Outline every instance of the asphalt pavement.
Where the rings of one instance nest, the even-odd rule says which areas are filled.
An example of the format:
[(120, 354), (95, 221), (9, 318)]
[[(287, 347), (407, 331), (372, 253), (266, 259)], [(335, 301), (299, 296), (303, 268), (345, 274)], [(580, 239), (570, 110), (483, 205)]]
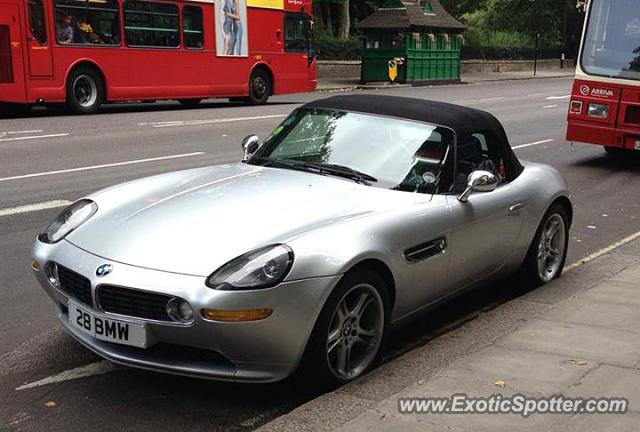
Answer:
[[(0, 306), (0, 430), (112, 430), (117, 427), (123, 430), (251, 430), (317, 395), (319, 391), (297, 382), (261, 386), (214, 383), (108, 366), (65, 335), (57, 321), (55, 309), (30, 274), (30, 246), (36, 234), (65, 204), (94, 190), (136, 178), (176, 170), (235, 161), (241, 159), (240, 139), (252, 132), (264, 137), (288, 112), (307, 101), (329, 95), (319, 93), (276, 97), (266, 106), (252, 107), (213, 100), (188, 111), (173, 103), (112, 105), (105, 107), (99, 115), (84, 117), (36, 109), (27, 117), (0, 120)], [(640, 166), (637, 160), (620, 161), (607, 156), (600, 147), (578, 144), (572, 146), (564, 140), (565, 122), (572, 79), (571, 78), (482, 83), (441, 87), (389, 89), (383, 93), (447, 101), (490, 111), (502, 121), (520, 158), (550, 164), (561, 170), (575, 195), (576, 212), (570, 240), (569, 263), (576, 262), (639, 230), (640, 206), (636, 193), (640, 187)], [(392, 357), (441, 333), (441, 329), (497, 302), (506, 302), (509, 298), (473, 294), (439, 309), (438, 320), (428, 325), (414, 325), (397, 337), (388, 355)], [(442, 341), (450, 346), (452, 362), (459, 351), (456, 339)], [(69, 380), (69, 374), (83, 377)], [(15, 389), (36, 382), (26, 389)]]

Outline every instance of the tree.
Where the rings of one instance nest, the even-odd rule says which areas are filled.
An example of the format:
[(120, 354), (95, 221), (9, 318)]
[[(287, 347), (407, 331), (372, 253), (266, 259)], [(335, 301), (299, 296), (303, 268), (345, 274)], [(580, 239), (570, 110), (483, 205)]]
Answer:
[(350, 0), (342, 0), (339, 5), (339, 17), (337, 33), (337, 37), (341, 40), (345, 40), (349, 39), (351, 27), (350, 8)]
[(353, 29), (352, 24), (368, 16), (384, 3), (385, 0), (358, 0), (354, 1), (346, 0), (314, 0), (314, 17), (316, 36), (335, 37), (341, 40), (347, 40), (353, 33)]

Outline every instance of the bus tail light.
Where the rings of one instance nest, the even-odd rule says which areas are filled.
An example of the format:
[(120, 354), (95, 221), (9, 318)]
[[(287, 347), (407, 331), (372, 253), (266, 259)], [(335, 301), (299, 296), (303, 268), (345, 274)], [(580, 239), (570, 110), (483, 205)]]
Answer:
[(590, 103), (588, 107), (588, 115), (591, 117), (602, 118), (604, 119), (608, 117), (609, 111), (609, 106), (604, 104), (592, 103)]
[(582, 108), (583, 104), (581, 101), (577, 101), (573, 100), (570, 104), (570, 113), (573, 114), (581, 114), (582, 112)]

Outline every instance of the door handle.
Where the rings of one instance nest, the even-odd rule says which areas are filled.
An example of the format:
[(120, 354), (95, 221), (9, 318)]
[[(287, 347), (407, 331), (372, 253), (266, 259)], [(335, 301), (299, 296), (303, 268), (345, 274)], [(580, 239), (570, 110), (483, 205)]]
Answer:
[(515, 215), (519, 214), (520, 210), (521, 210), (526, 206), (522, 203), (518, 203), (511, 206), (510, 206), (508, 211), (510, 215)]

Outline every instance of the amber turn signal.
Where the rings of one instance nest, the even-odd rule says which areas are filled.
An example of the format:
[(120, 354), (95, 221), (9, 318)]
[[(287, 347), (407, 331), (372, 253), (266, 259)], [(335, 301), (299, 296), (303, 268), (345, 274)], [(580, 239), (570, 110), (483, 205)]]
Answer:
[(571, 101), (570, 106), (570, 113), (573, 114), (581, 114), (582, 112), (582, 107), (583, 105), (581, 101)]
[(31, 264), (32, 269), (38, 271), (40, 270), (40, 264), (37, 260), (33, 260)]
[(263, 308), (262, 309), (246, 310), (226, 310), (204, 309), (201, 310), (202, 317), (208, 320), (224, 322), (244, 322), (261, 320), (269, 317), (273, 313), (273, 309)]

